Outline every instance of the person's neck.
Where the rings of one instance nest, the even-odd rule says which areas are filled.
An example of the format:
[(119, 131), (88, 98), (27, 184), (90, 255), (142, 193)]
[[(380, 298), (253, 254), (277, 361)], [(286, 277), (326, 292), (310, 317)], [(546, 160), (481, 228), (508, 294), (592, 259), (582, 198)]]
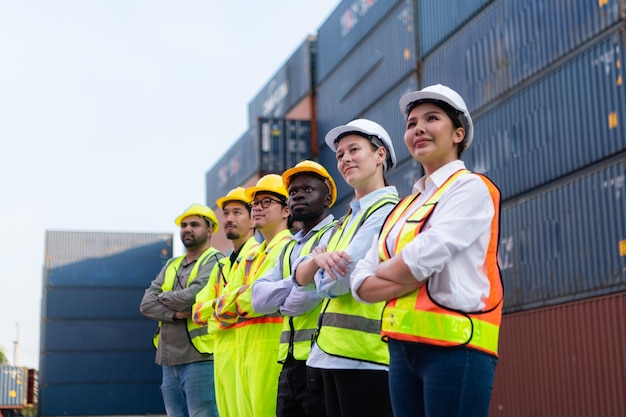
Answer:
[(250, 232), (250, 233), (242, 237), (232, 240), (233, 247), (233, 251), (238, 252), (247, 241), (253, 236), (253, 232)]
[(380, 179), (381, 180), (377, 180), (368, 182), (356, 188), (355, 189), (355, 198), (358, 200), (375, 191), (381, 188), (385, 187), (384, 180)]
[(323, 214), (313, 219), (302, 220), (301, 222), (303, 227), (302, 228), (303, 234), (305, 235), (307, 234), (317, 225), (325, 218), (327, 217), (329, 213), (329, 209), (326, 209)]
[(264, 229), (266, 230), (260, 230), (260, 231), (268, 245), (269, 245), (277, 234), (286, 229), (287, 229), (287, 225), (286, 221), (280, 224), (280, 226), (269, 228)]
[(187, 263), (191, 262), (195, 260), (205, 251), (210, 247), (210, 240), (206, 240), (208, 241), (203, 245), (190, 248), (186, 248), (186, 259)]

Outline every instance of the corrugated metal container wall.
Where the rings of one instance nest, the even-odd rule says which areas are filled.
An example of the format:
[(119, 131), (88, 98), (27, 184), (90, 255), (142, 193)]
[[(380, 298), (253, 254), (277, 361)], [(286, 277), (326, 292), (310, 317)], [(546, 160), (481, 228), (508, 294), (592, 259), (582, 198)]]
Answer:
[(418, 6), (418, 19), (420, 52), (421, 56), (425, 56), (430, 53), (433, 49), (450, 36), (470, 18), (493, 0), (417, 0)]
[(586, 171), (576, 173), (564, 180), (552, 183), (539, 191), (504, 204), (501, 216), (499, 259), (505, 291), (504, 310), (508, 312), (544, 306), (626, 290), (626, 152), (620, 158), (604, 162)]
[(590, 48), (585, 50), (548, 75), (474, 120), (476, 133), (474, 144), (463, 157), (469, 169), (487, 174), (501, 189), (503, 200), (522, 193), (626, 149), (626, 93), (623, 82), (624, 42), (624, 32), (618, 32), (601, 39)]
[[(417, 78), (411, 75), (393, 88), (383, 97), (378, 100), (367, 110), (360, 116), (377, 122), (382, 125), (391, 137), (398, 165), (411, 158), (410, 154), (404, 143), (405, 123), (405, 119), (399, 107), (399, 99), (406, 93), (417, 90)], [(394, 173), (391, 170), (390, 174)]]
[(489, 416), (508, 417), (530, 416), (539, 417), (570, 416), (620, 417), (626, 416), (626, 358), (624, 351), (626, 340), (626, 293), (622, 293), (520, 313), (504, 315), (502, 324), (499, 347), (500, 360), (497, 366)]
[(259, 118), (259, 129), (258, 133), (259, 141), (259, 149), (260, 173), (275, 173), (280, 174), (286, 169), (291, 167), (302, 160), (311, 158), (310, 150), (311, 132), (310, 122), (306, 120), (288, 120), (280, 118)]
[[(413, 7), (410, 0), (402, 2), (377, 25), (370, 35), (355, 47), (353, 51), (338, 64), (336, 70), (322, 82), (318, 84), (317, 97), (317, 107), (318, 125), (325, 128), (331, 125), (338, 125), (355, 118), (383, 96), (401, 80), (417, 69), (417, 59), (415, 53), (415, 36), (413, 26)], [(323, 144), (323, 135), (320, 135), (320, 144)]]
[(327, 75), (342, 61), (349, 55), (352, 51), (372, 30), (380, 21), (395, 5), (400, 0), (343, 0), (318, 29), (317, 77), (317, 83), (322, 82)]
[[(47, 265), (57, 265), (44, 271), (45, 284), (42, 299), (40, 374), (40, 408), (42, 416), (112, 414), (160, 414), (164, 412), (160, 391), (160, 368), (154, 364), (154, 350), (151, 341), (157, 324), (139, 315), (139, 306), (143, 293), (172, 254), (173, 235), (93, 232), (47, 232), (46, 251)], [(127, 392), (138, 394), (126, 401)], [(95, 393), (92, 397), (83, 397), (88, 393)]]
[(22, 407), (27, 404), (28, 384), (28, 369), (24, 367), (4, 366), (0, 366), (0, 408), (7, 407)]
[[(135, 239), (120, 233), (115, 237), (107, 235), (106, 239), (110, 239), (107, 247), (110, 251), (108, 257), (104, 251), (99, 255), (89, 255), (95, 248), (88, 249), (81, 245), (79, 251), (85, 251), (85, 256), (95, 256), (74, 263), (45, 270), (45, 286), (54, 288), (69, 287), (99, 287), (103, 286), (130, 287), (141, 287), (146, 281), (146, 274), (145, 265), (155, 265), (164, 264), (171, 252), (172, 244), (172, 235), (163, 234), (158, 236), (159, 241), (124, 251), (118, 252), (124, 247), (117, 244), (128, 245), (127, 239)], [(86, 233), (83, 243), (86, 247), (96, 241), (100, 233)], [(141, 257), (142, 262), (137, 262), (137, 256)]]
[[(64, 266), (93, 258), (104, 258), (154, 244), (161, 244), (169, 239), (171, 248), (171, 234), (141, 233), (91, 232), (56, 231), (46, 231), (45, 264), (45, 269), (50, 270), (57, 269)], [(66, 282), (47, 282), (51, 285), (61, 285)], [(141, 249), (144, 254), (152, 252)], [(94, 273), (93, 268), (89, 273)]]
[(314, 36), (309, 36), (297, 49), (248, 105), (249, 125), (252, 129), (257, 127), (257, 118), (277, 118), (284, 117), (286, 113), (306, 96), (312, 94), (314, 81), (313, 76), (317, 41)]
[[(114, 351), (104, 354), (99, 351), (86, 352), (82, 351), (57, 352), (49, 356), (46, 363), (48, 376), (46, 381), (49, 387), (60, 384), (107, 384), (113, 381), (117, 384), (137, 383), (135, 384), (152, 383), (161, 379), (161, 368), (157, 366), (152, 366), (145, 370), (137, 368), (136, 364), (145, 361), (145, 352), (140, 350), (136, 351), (130, 350), (126, 351)], [(88, 370), (90, 372), (67, 372), (68, 363), (77, 369)], [(154, 356), (154, 350), (152, 350), (151, 360)]]
[(41, 416), (45, 417), (70, 416), (134, 416), (152, 414), (165, 415), (161, 393), (158, 384), (143, 384), (129, 383), (124, 384), (55, 384), (46, 389), (40, 404), (46, 408), (41, 410)]
[(387, 175), (388, 184), (396, 186), (397, 189), (400, 196), (403, 197), (411, 194), (414, 183), (423, 176), (423, 170), (421, 165), (414, 159), (408, 159), (398, 166)]
[[(471, 111), (479, 109), (496, 99), (563, 57), (610, 28), (623, 24), (624, 0), (609, 0), (598, 2), (583, 0), (557, 1), (531, 0), (497, 0), (458, 31), (446, 42), (425, 58), (423, 74), (425, 85), (440, 83), (451, 86), (461, 94)], [(439, 25), (439, 20), (431, 20), (428, 28)], [(420, 19), (428, 20), (430, 12), (425, 9), (427, 16), (421, 15)], [(442, 9), (445, 2), (435, 2), (442, 5), (435, 9)]]
[(216, 199), (225, 195), (232, 189), (240, 185), (259, 171), (258, 149), (255, 130), (251, 128), (238, 139), (235, 143), (213, 166), (206, 174), (205, 178), (207, 205), (210, 207), (216, 207)]

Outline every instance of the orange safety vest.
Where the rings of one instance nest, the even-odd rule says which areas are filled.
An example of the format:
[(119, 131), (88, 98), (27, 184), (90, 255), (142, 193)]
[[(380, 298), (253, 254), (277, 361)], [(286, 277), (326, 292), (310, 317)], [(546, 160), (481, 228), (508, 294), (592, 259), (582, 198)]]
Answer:
[[(431, 297), (426, 285), (411, 293), (390, 301), (384, 308), (381, 334), (383, 338), (451, 347), (466, 346), (497, 356), (498, 340), (502, 311), (503, 288), (497, 261), (497, 251), (499, 231), (500, 192), (488, 178), (479, 174), (473, 174), (479, 176), (487, 186), (494, 205), (495, 211), (491, 226), (491, 237), (485, 260), (485, 268), (490, 284), (490, 293), (485, 306), (481, 311), (467, 312), (446, 308), (436, 303)], [(407, 218), (401, 228), (394, 248), (390, 250), (386, 243), (392, 228), (413, 204), (419, 194), (408, 196), (397, 205), (387, 218), (383, 226), (378, 243), (378, 250), (381, 261), (389, 260), (420, 233), (447, 188), (461, 175), (470, 174), (468, 170), (462, 169), (453, 174), (426, 202)]]

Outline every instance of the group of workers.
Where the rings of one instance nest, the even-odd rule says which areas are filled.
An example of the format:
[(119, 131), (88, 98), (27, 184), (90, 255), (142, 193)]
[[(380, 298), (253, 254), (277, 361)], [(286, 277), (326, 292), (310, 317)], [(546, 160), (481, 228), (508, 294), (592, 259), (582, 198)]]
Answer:
[[(215, 201), (224, 218), (220, 226), (212, 209), (195, 203), (175, 220), (187, 253), (169, 260), (145, 293), (139, 310), (147, 317), (160, 322), (155, 336), (156, 362), (163, 367), (162, 393), (168, 417), (411, 416), (487, 416), (497, 361), (498, 337), (502, 311), (502, 288), (497, 261), (500, 203), (498, 190), (485, 176), (468, 171), (459, 156), (471, 145), (474, 132), (472, 120), (462, 96), (440, 83), (405, 95), (398, 102), (406, 120), (404, 142), (412, 157), (422, 165), (425, 175), (416, 181), (411, 195), (401, 199), (395, 187), (388, 184), (385, 175), (397, 164), (393, 142), (385, 128), (368, 119), (357, 119), (328, 131), (325, 144), (336, 153), (338, 171), (355, 193), (345, 215), (336, 220), (329, 210), (337, 200), (337, 186), (325, 167), (314, 161), (304, 160), (281, 174), (267, 174), (250, 188), (237, 187)], [(211, 246), (211, 237), (221, 226), (233, 247), (225, 256)]]

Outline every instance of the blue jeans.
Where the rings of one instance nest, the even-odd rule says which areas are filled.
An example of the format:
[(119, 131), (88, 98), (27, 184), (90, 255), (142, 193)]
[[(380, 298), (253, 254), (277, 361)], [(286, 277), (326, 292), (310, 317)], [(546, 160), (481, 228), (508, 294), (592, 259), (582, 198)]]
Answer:
[(161, 389), (166, 411), (168, 417), (218, 417), (215, 397), (213, 373), (214, 367), (213, 361), (202, 361), (183, 365), (162, 366), (163, 373)]
[(405, 342), (389, 339), (390, 362), (389, 382), (392, 405), (395, 417), (413, 416), (434, 417), (444, 416), (449, 417), (479, 417), (488, 415), (489, 406), (497, 361), (496, 357), (472, 349), (462, 348), (447, 348), (415, 343)]

